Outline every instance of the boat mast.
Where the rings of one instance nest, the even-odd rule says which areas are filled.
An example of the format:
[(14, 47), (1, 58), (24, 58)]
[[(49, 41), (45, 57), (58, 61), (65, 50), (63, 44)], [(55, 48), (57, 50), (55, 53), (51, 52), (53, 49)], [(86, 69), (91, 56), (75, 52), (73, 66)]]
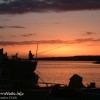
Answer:
[(36, 54), (36, 58), (37, 58), (38, 48), (38, 42), (37, 44)]

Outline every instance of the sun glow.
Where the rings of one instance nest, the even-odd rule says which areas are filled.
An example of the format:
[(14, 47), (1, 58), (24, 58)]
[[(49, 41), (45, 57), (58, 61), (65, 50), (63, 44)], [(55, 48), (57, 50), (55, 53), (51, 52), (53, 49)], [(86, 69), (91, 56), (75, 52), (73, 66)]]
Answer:
[(19, 57), (27, 58), (29, 50), (31, 50), (34, 55), (36, 55), (36, 51), (37, 47), (35, 43), (37, 43), (39, 44), (38, 53), (38, 57), (54, 57), (65, 56), (84, 55), (100, 55), (100, 41), (99, 37), (100, 37), (99, 31), (100, 33), (100, 28), (96, 26), (100, 26), (100, 16), (100, 10), (95, 10), (97, 11), (85, 11), (59, 12), (58, 14), (58, 12), (34, 13), (30, 13), (26, 14), (18, 15), (17, 14), (13, 16), (3, 15), (0, 16), (0, 48), (4, 48), (4, 52), (7, 52), (9, 56), (13, 55), (17, 53), (18, 53)]

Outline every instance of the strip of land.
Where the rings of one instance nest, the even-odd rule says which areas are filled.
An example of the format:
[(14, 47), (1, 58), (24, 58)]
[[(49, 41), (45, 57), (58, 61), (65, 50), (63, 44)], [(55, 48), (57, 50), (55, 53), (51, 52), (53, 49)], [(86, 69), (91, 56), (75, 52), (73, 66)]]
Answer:
[(100, 60), (100, 56), (71, 56), (67, 57), (48, 57), (40, 58), (36, 58), (39, 60), (44, 60), (47, 61), (45, 60), (49, 61), (47, 60), (58, 61), (99, 61)]

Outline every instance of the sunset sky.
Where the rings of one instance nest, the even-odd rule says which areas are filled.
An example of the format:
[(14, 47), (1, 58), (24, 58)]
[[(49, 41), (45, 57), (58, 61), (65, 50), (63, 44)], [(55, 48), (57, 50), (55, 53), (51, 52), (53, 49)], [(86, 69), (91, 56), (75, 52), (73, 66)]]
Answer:
[(28, 57), (28, 53), (30, 49), (31, 50), (35, 56), (36, 52), (37, 46), (38, 43), (38, 57), (52, 57), (65, 56), (86, 55), (100, 55), (100, 0), (6, 0), (3, 2), (4, 0), (0, 0), (0, 48), (4, 48), (4, 53), (7, 52), (9, 56), (10, 56), (18, 52), (19, 56), (25, 58), (23, 57)]

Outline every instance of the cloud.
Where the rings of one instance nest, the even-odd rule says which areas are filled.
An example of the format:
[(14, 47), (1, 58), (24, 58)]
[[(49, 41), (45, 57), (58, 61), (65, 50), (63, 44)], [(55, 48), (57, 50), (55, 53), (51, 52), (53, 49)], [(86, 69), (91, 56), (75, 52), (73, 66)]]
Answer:
[(34, 41), (36, 40), (32, 41), (25, 41), (17, 42), (11, 41), (7, 41), (3, 42), (5, 41), (0, 41), (0, 45), (2, 46), (11, 45), (24, 45), (37, 44), (37, 43), (40, 44), (77, 44), (89, 42), (90, 43), (91, 42), (92, 43), (96, 42), (100, 42), (100, 39), (88, 38), (86, 38), (84, 39), (69, 40), (66, 41), (62, 40), (44, 40)]
[(0, 29), (6, 28), (4, 26), (0, 26)]
[(24, 28), (26, 27), (21, 26), (0, 26), (0, 29), (11, 28), (21, 28), (19, 29)]
[(32, 36), (37, 34), (35, 33), (33, 34), (24, 34), (20, 36), (27, 37)]
[(85, 35), (92, 35), (97, 33), (91, 32), (86, 32)]
[(79, 43), (88, 42), (100, 42), (100, 39), (88, 38), (84, 38), (86, 39), (77, 39), (73, 42)]
[(25, 37), (34, 36), (38, 34), (36, 33), (32, 33), (34, 34), (29, 34), (17, 35), (10, 35), (6, 37), (7, 36), (0, 36), (0, 38), (5, 38), (3, 37), (9, 38), (7, 37), (13, 38), (17, 38), (15, 37), (20, 38), (20, 36)]
[(0, 41), (0, 45), (2, 46), (13, 45), (11, 46), (16, 45), (24, 45), (35, 44), (37, 42), (33, 41), (25, 41), (17, 42), (11, 41), (7, 41), (3, 42), (5, 41)]
[(0, 4), (0, 13), (3, 14), (20, 14), (28, 12), (38, 12), (53, 11), (66, 11), (81, 10), (93, 10), (100, 9), (100, 0), (11, 0), (11, 1), (9, 0), (9, 2), (5, 2)]
[(25, 28), (22, 26), (8, 26), (8, 28)]

